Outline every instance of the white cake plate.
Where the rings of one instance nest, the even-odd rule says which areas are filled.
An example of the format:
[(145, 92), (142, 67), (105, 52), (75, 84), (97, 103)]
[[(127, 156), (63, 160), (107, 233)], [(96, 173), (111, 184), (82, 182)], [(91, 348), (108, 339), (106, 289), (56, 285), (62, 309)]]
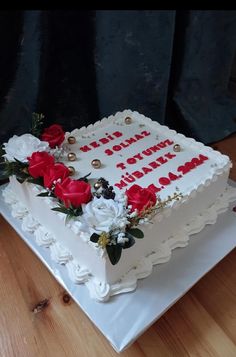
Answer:
[[(215, 225), (208, 225), (199, 233), (191, 236), (188, 247), (175, 249), (172, 253), (171, 260), (167, 263), (155, 266), (151, 275), (144, 279), (138, 280), (138, 285), (136, 291), (111, 297), (109, 301), (105, 303), (97, 302), (89, 297), (89, 293), (87, 288), (83, 284), (79, 285), (74, 284), (68, 277), (66, 268), (52, 261), (50, 257), (50, 253), (49, 249), (38, 246), (35, 242), (33, 234), (27, 233), (22, 231), (20, 221), (12, 217), (10, 210), (10, 206), (5, 203), (2, 196), (1, 191), (6, 185), (0, 186), (0, 211), (3, 216), (45, 265), (58, 281), (70, 295), (108, 340), (117, 352), (121, 352), (130, 345), (177, 301), (200, 279), (233, 249), (236, 247), (236, 213), (232, 211), (232, 207), (236, 204), (231, 204), (228, 211), (219, 215)], [(236, 187), (236, 183), (229, 181), (230, 185)]]

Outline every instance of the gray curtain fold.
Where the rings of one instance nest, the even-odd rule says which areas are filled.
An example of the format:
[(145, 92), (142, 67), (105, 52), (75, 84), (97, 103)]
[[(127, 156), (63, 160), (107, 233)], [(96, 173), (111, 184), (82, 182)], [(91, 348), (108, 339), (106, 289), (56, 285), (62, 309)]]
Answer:
[(188, 20), (183, 40), (184, 47), (180, 72), (174, 95), (174, 100), (181, 112), (184, 124), (192, 136), (204, 142), (212, 142), (223, 138), (229, 135), (236, 130), (236, 101), (230, 96), (228, 87), (236, 46), (236, 11), (191, 11), (188, 15)]
[(97, 88), (100, 112), (102, 116), (106, 116), (117, 111), (127, 108), (138, 111), (146, 115), (163, 124), (165, 123), (165, 110), (167, 97), (175, 25), (175, 11), (98, 11), (96, 15), (96, 62)]
[(236, 11), (218, 11), (132, 10), (62, 11), (39, 11), (30, 11), (0, 12), (0, 41), (2, 48), (0, 63), (0, 142), (4, 142), (14, 134), (20, 134), (29, 130), (32, 112), (41, 112), (45, 114), (45, 126), (56, 122), (63, 125), (66, 131), (95, 122), (103, 117), (125, 109), (136, 110), (159, 122), (205, 143), (209, 143), (223, 138), (236, 131), (236, 101), (229, 95), (228, 84), (236, 47)]

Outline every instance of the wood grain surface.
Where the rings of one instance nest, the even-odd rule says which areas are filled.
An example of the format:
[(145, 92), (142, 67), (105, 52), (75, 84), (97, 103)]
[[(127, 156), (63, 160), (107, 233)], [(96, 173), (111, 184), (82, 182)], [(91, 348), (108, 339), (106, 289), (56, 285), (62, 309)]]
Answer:
[[(7, 357), (42, 357), (100, 357), (117, 356), (126, 357), (191, 356), (236, 357), (236, 248), (229, 254), (213, 269), (207, 274), (186, 294), (154, 324), (130, 347), (122, 353), (117, 354), (106, 339), (93, 324), (85, 314), (56, 281), (41, 262), (27, 246), (10, 225), (0, 215), (0, 357)], [(226, 139), (213, 145), (217, 150), (229, 155), (234, 164), (229, 177), (236, 181), (236, 134)]]

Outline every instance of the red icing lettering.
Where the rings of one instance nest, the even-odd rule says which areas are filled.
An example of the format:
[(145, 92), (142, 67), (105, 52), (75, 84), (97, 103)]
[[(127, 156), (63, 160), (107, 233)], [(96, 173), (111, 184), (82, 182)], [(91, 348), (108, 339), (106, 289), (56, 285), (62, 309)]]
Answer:
[(161, 143), (157, 144), (159, 148), (165, 148), (166, 147), (166, 143), (164, 142), (159, 142)]
[(90, 151), (91, 149), (87, 146), (89, 145), (84, 145), (86, 146), (80, 147), (80, 149), (81, 151), (86, 152)]
[(109, 156), (113, 155), (113, 154), (112, 150), (108, 149), (107, 148), (104, 152)]
[(208, 157), (201, 154), (199, 155), (199, 159), (203, 161), (208, 160)]
[(102, 138), (98, 140), (103, 144), (105, 144), (109, 142), (109, 139), (105, 138)]
[(140, 133), (145, 136), (149, 136), (150, 134), (150, 132), (148, 132), (145, 130)]
[(137, 160), (133, 157), (134, 158), (128, 158), (127, 161), (128, 164), (135, 164)]
[(159, 145), (155, 145), (155, 146), (149, 148), (151, 151), (155, 153), (155, 152), (160, 150), (161, 149), (157, 146)]
[(168, 139), (163, 142), (167, 145), (172, 145), (175, 143), (171, 140)]
[(138, 160), (142, 160), (143, 158), (139, 152), (138, 154), (134, 155), (134, 158), (137, 158)]
[(111, 148), (115, 151), (119, 151), (123, 148), (119, 145), (116, 145)]
[(133, 176), (128, 174), (128, 172), (125, 174), (127, 175), (126, 178), (123, 174), (122, 176), (126, 182), (131, 183), (135, 181), (135, 177), (133, 177)]
[(146, 174), (152, 171), (153, 170), (147, 167), (142, 167), (142, 169), (144, 173), (145, 174)]
[(129, 145), (136, 142), (136, 140), (135, 139), (131, 137), (131, 138), (125, 140)]
[(133, 175), (137, 178), (140, 178), (144, 176), (145, 175), (141, 172), (139, 171), (135, 171), (131, 174)]
[(135, 134), (135, 138), (138, 140), (143, 139), (143, 136), (139, 134)]
[(121, 132), (117, 131), (113, 133), (114, 136), (118, 138), (122, 136), (123, 134)]
[(91, 142), (90, 145), (94, 148), (98, 148), (100, 145), (95, 141), (93, 142)]
[(169, 179), (166, 177), (162, 177), (159, 179), (159, 183), (162, 185), (169, 185), (171, 183), (170, 179)]
[(120, 145), (124, 148), (128, 147), (129, 146), (128, 142), (126, 145), (124, 142), (121, 142)]
[(155, 169), (159, 167), (160, 165), (154, 161), (152, 162), (150, 162), (149, 165), (150, 166)]
[(159, 162), (162, 164), (166, 163), (168, 160), (164, 158), (162, 156), (158, 158), (155, 160)]
[(152, 151), (149, 149), (147, 149), (141, 152), (146, 156), (148, 156), (152, 155)]
[(167, 154), (163, 155), (169, 159), (171, 159), (177, 156), (175, 154), (171, 154), (169, 151), (169, 153), (165, 153)]
[(119, 163), (115, 166), (118, 168), (122, 169), (122, 170), (126, 169), (126, 167), (123, 163)]
[(168, 176), (171, 181), (177, 180), (179, 177), (171, 172), (169, 172)]
[(127, 186), (127, 185), (122, 179), (119, 183), (115, 183), (115, 186), (119, 188), (121, 190), (123, 188)]

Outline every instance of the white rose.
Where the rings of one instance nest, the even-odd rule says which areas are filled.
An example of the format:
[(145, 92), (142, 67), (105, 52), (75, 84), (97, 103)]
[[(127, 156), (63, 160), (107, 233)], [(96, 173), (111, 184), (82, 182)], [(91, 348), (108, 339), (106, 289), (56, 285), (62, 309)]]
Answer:
[(20, 161), (23, 162), (28, 162), (27, 157), (31, 156), (33, 152), (40, 151), (48, 151), (49, 149), (49, 145), (47, 142), (41, 141), (37, 138), (34, 136), (30, 134), (24, 134), (20, 136), (15, 135), (11, 138), (9, 140), (7, 143), (4, 143), (4, 149), (6, 153), (6, 154), (2, 155), (9, 161), (15, 161), (15, 158)]
[(103, 232), (108, 232), (112, 229), (120, 228), (124, 228), (128, 222), (126, 216), (126, 211), (122, 203), (120, 203), (111, 199), (106, 199), (102, 197), (99, 198), (95, 197), (92, 201), (87, 204), (82, 205), (83, 213), (82, 218), (89, 227), (94, 229), (94, 231), (98, 233)]

